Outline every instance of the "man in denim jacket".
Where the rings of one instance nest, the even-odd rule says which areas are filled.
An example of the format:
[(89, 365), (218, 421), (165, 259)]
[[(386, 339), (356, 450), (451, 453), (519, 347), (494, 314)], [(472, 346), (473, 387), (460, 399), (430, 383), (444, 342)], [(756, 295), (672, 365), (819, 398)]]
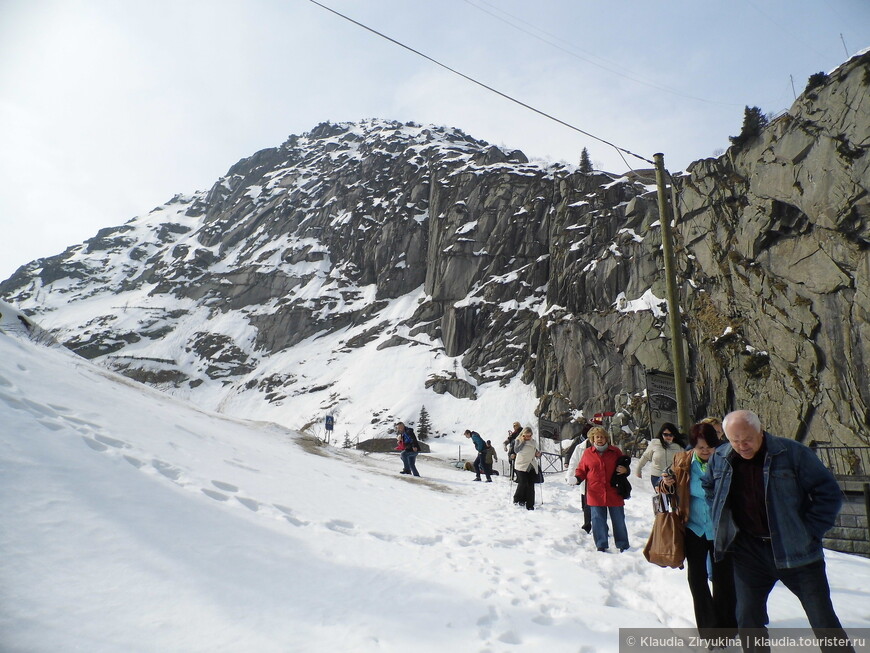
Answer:
[[(714, 556), (718, 562), (727, 554), (732, 556), (737, 597), (737, 619), (740, 630), (765, 628), (768, 622), (767, 599), (778, 579), (799, 598), (813, 629), (836, 629), (845, 636), (831, 602), (822, 547), (822, 537), (834, 524), (842, 502), (842, 493), (836, 481), (811, 450), (796, 441), (771, 435), (763, 430), (758, 415), (741, 409), (726, 416), (723, 424), (728, 443), (717, 448), (709, 463), (707, 473), (702, 482), (710, 505), (714, 532)], [(744, 649), (757, 650), (749, 645), (744, 637)], [(851, 647), (822, 650), (851, 651)]]

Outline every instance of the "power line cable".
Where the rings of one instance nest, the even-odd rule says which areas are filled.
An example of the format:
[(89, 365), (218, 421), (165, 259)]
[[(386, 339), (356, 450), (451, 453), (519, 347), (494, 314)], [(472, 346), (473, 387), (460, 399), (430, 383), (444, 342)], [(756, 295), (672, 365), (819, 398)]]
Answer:
[(807, 47), (821, 57), (828, 59), (829, 55), (822, 53), (806, 40), (785, 27), (782, 23), (772, 17), (755, 4), (752, 0), (746, 0), (744, 1), (778, 28), (785, 34), (803, 43)]
[(315, 0), (308, 1), (344, 19), (419, 56), (433, 63), (442, 68), (510, 101), (568, 128), (615, 149), (625, 163), (627, 168), (632, 169), (623, 156), (623, 153), (655, 166), (653, 161), (619, 146), (560, 119), (511, 96), (471, 77), (407, 45), (341, 13)]
[[(572, 46), (564, 47), (546, 38), (540, 36), (476, 4), (470, 0), (463, 0), (469, 5), (509, 25), (514, 28), (575, 58), (630, 81), (677, 96), (705, 103), (726, 106), (740, 106), (733, 103), (729, 103), (697, 97), (668, 87), (651, 83), (631, 74), (625, 73), (611, 67), (620, 65), (614, 62), (607, 62), (611, 65), (603, 65), (576, 53), (576, 50), (592, 55)], [(520, 18), (484, 0), (479, 0), (484, 4), (537, 31), (558, 40), (565, 41), (556, 36), (529, 24)], [(603, 61), (607, 60), (596, 56)]]

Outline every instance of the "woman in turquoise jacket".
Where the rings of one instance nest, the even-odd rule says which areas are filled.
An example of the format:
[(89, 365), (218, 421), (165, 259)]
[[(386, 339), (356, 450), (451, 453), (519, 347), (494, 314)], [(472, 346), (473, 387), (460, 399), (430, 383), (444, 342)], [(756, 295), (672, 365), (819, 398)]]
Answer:
[[(667, 493), (677, 493), (677, 511), (685, 526), (684, 542), (688, 582), (693, 601), (696, 624), (701, 637), (732, 636), (736, 633), (736, 594), (730, 557), (712, 564), (712, 593), (708, 580), (707, 559), (713, 555), (713, 523), (705, 492), (701, 482), (714, 451), (721, 443), (714, 427), (710, 424), (698, 423), (691, 428), (689, 439), (692, 449), (675, 455), (670, 473), (665, 471), (661, 480), (660, 491)], [(712, 631), (712, 629), (726, 629), (725, 633)]]

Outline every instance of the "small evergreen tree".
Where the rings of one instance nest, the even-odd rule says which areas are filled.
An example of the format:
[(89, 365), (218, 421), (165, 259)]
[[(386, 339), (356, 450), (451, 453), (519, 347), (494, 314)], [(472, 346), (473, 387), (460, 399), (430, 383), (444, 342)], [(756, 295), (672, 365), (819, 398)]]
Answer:
[(350, 439), (349, 433), (350, 432), (346, 431), (345, 438), (342, 446), (345, 450), (346, 449), (352, 448), (352, 443)]
[(809, 93), (814, 89), (823, 85), (828, 81), (828, 75), (824, 72), (819, 72), (810, 76), (806, 87), (804, 93)]
[(734, 146), (739, 149), (760, 135), (764, 128), (768, 123), (768, 119), (759, 107), (753, 107), (745, 106), (743, 126), (741, 132), (738, 136), (732, 136), (728, 138)]
[(584, 147), (581, 152), (579, 167), (579, 171), (584, 174), (591, 174), (593, 171), (593, 166), (587, 149)]
[(420, 441), (424, 441), (428, 439), (431, 429), (431, 425), (428, 412), (423, 405), (419, 416), (416, 434)]

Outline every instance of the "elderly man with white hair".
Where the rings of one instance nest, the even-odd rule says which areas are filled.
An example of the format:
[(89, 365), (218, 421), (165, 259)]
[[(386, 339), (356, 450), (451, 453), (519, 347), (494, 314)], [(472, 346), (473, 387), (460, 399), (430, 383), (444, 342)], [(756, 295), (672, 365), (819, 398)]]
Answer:
[[(717, 448), (711, 459), (703, 481), (714, 527), (714, 556), (717, 561), (732, 555), (737, 599), (737, 619), (745, 650), (770, 650), (765, 646), (753, 647), (754, 638), (746, 637), (747, 629), (765, 629), (768, 623), (767, 599), (776, 582), (780, 581), (799, 598), (812, 628), (820, 635), (820, 629), (835, 629), (846, 638), (831, 601), (822, 547), (822, 537), (834, 524), (842, 502), (842, 493), (835, 479), (809, 448), (793, 440), (774, 436), (764, 431), (757, 415), (747, 410), (738, 410), (727, 415), (722, 423), (728, 443)], [(822, 651), (853, 651), (851, 646), (841, 647), (822, 647)]]

